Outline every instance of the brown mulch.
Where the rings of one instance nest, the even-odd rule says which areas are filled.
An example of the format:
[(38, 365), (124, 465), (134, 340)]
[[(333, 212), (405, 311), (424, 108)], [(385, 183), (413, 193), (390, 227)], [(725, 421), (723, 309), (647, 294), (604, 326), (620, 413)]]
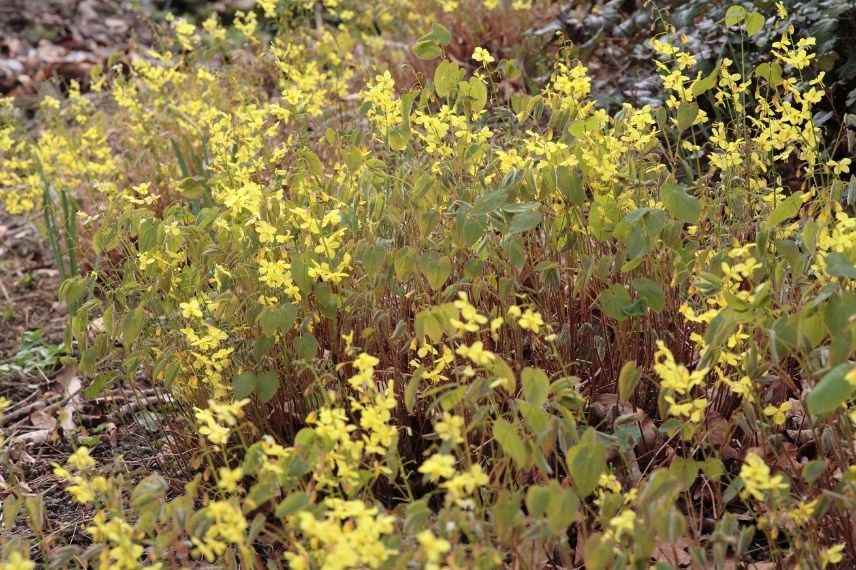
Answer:
[[(10, 216), (0, 208), (0, 395), (12, 403), (0, 418), (0, 500), (4, 501), (12, 495), (40, 495), (44, 502), (46, 539), (54, 546), (84, 546), (89, 543), (85, 530), (93, 513), (91, 508), (77, 504), (65, 491), (65, 484), (53, 474), (53, 464), (62, 464), (78, 445), (87, 445), (100, 466), (109, 472), (117, 468), (127, 480), (137, 481), (156, 471), (171, 479), (173, 490), (179, 491), (183, 479), (182, 456), (174, 450), (186, 448), (172, 438), (184, 420), (166, 401), (166, 397), (142, 378), (130, 384), (118, 380), (96, 398), (74, 401), (79, 393), (69, 386), (85, 389), (88, 381), (78, 375), (73, 365), (64, 367), (60, 361), (67, 313), (57, 294), (60, 279), (48, 247), (38, 228), (38, 217)], [(42, 551), (26, 521), (26, 512), (22, 509), (14, 523), (0, 522), (3, 537), (0, 543), (17, 538), (27, 541), (32, 546), (31, 555), (38, 561)], [(37, 356), (21, 356), (22, 344), (37, 333), (36, 348), (57, 352), (56, 358), (46, 359), (46, 366), (35, 365), (43, 360)], [(72, 430), (63, 429), (61, 412), (72, 410)], [(117, 456), (123, 458), (118, 466), (113, 462)]]
[(133, 5), (140, 3), (129, 0), (4, 0), (0, 5), (0, 94), (29, 95), (34, 93), (43, 80), (57, 76), (66, 80), (85, 80), (93, 67), (101, 64), (114, 53), (127, 51), (150, 36), (141, 9)]
[(40, 330), (45, 343), (57, 344), (62, 341), (66, 317), (65, 309), (56, 297), (60, 274), (54, 268), (51, 256), (33, 220), (25, 217), (13, 217), (0, 210), (0, 332), (0, 362), (12, 358), (20, 347), (23, 333), (29, 331)]

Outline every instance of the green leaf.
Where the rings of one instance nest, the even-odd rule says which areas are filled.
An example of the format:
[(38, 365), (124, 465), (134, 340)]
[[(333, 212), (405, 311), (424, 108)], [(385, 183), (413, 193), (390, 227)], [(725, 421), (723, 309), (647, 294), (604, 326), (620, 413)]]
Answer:
[(502, 358), (496, 357), (486, 367), (496, 378), (502, 381), (501, 387), (508, 393), (511, 394), (515, 392), (516, 388), (516, 377), (511, 367)]
[(452, 36), (450, 32), (447, 28), (440, 24), (435, 22), (436, 23), (432, 23), (432, 29), (430, 33), (431, 38), (439, 44), (442, 45), (448, 45), (451, 41)]
[(422, 272), (428, 282), (431, 289), (436, 291), (444, 284), (451, 274), (452, 270), (452, 262), (448, 256), (429, 256), (422, 259)]
[(279, 377), (275, 371), (271, 370), (257, 374), (250, 372), (246, 372), (236, 376), (233, 380), (232, 387), (235, 398), (241, 399), (256, 394), (261, 402), (265, 403), (271, 400), (278, 390), (279, 386)]
[(849, 363), (843, 363), (835, 367), (824, 375), (816, 386), (812, 389), (807, 398), (807, 409), (814, 417), (823, 417), (833, 412), (850, 399), (856, 391), (856, 381), (847, 378), (855, 366)]
[(771, 86), (775, 87), (781, 84), (783, 76), (782, 66), (777, 62), (765, 62), (760, 64), (755, 68), (754, 73), (757, 76), (767, 81)]
[(279, 518), (283, 518), (302, 510), (310, 505), (310, 500), (308, 495), (304, 492), (295, 492), (290, 494), (280, 502), (275, 511), (275, 515)]
[(525, 442), (517, 432), (514, 425), (502, 418), (499, 418), (494, 421), (493, 428), (493, 435), (506, 455), (512, 458), (517, 467), (522, 469), (526, 467), (528, 463), (528, 453)]
[(303, 334), (295, 340), (295, 348), (298, 358), (305, 360), (310, 360), (314, 358), (318, 349), (318, 343), (314, 336), (310, 334)]
[(439, 63), (434, 73), (434, 87), (438, 96), (445, 98), (449, 97), (457, 86), (463, 74), (463, 70), (456, 64), (450, 61), (445, 60)]
[(801, 473), (802, 477), (807, 483), (812, 484), (823, 474), (827, 467), (827, 463), (823, 458), (806, 463), (803, 467)]
[(275, 371), (269, 370), (257, 375), (256, 380), (256, 392), (261, 402), (265, 403), (271, 400), (278, 390), (279, 386), (279, 377)]
[(708, 75), (693, 82), (691, 89), (694, 97), (696, 98), (716, 86), (719, 74), (721, 62), (719, 62)]
[(251, 372), (245, 372), (234, 377), (232, 385), (234, 397), (237, 399), (241, 399), (246, 398), (253, 394), (256, 390), (256, 375)]
[(442, 337), (444, 333), (444, 329), (443, 325), (437, 318), (433, 312), (429, 309), (425, 309), (416, 314), (414, 320), (414, 326), (417, 339), (423, 342), (426, 336), (434, 343), (438, 342)]
[(442, 49), (436, 42), (430, 39), (425, 39), (417, 41), (413, 46), (412, 49), (413, 54), (418, 58), (424, 60), (430, 60), (438, 58), (442, 55)]
[(759, 33), (765, 24), (765, 19), (762, 14), (753, 11), (746, 16), (745, 23), (746, 32), (751, 36), (753, 36)]
[(297, 315), (297, 307), (290, 304), (285, 304), (277, 307), (267, 307), (259, 314), (258, 321), (264, 335), (267, 336), (273, 336), (278, 332), (286, 332), (295, 322)]
[(597, 438), (597, 432), (592, 428), (588, 428), (583, 435), (579, 442), (568, 451), (567, 462), (570, 474), (580, 499), (587, 497), (596, 489), (600, 475), (606, 470), (606, 448)]
[(619, 391), (619, 399), (624, 402), (628, 402), (634, 393), (640, 379), (641, 373), (634, 361), (628, 361), (623, 365), (619, 375), (618, 383)]
[(487, 101), (487, 87), (483, 80), (473, 76), (468, 82), (461, 85), (466, 87), (462, 90), (462, 94), (466, 95), (467, 100), (469, 104), (469, 110), (472, 114), (476, 114), (480, 112), (485, 108)]
[(127, 350), (135, 341), (141, 332), (144, 325), (144, 308), (141, 303), (125, 317), (123, 324), (122, 337), (123, 345)]
[(569, 488), (564, 488), (554, 481), (552, 481), (549, 487), (550, 496), (546, 514), (549, 528), (553, 535), (558, 536), (562, 536), (567, 532), (567, 528), (572, 524), (576, 517), (579, 506), (579, 500), (575, 493)]
[(665, 306), (665, 295), (661, 286), (656, 282), (647, 278), (636, 278), (630, 284), (640, 297), (653, 311), (658, 312), (662, 311)]
[(106, 372), (97, 375), (93, 381), (86, 388), (83, 393), (87, 399), (93, 399), (99, 396), (107, 386), (113, 382), (118, 376), (112, 372)]
[(699, 113), (699, 108), (697, 103), (693, 102), (685, 102), (680, 103), (677, 113), (677, 124), (679, 132), (683, 132), (693, 125)]
[(746, 16), (746, 10), (743, 6), (735, 4), (729, 7), (726, 12), (725, 18), (725, 22), (727, 26), (732, 26), (737, 25), (744, 21), (744, 19)]
[(632, 302), (630, 295), (624, 285), (620, 284), (615, 284), (599, 294), (598, 299), (598, 304), (606, 315), (619, 321), (625, 320), (627, 316), (624, 312), (624, 308), (630, 306)]
[(832, 276), (852, 279), (856, 279), (856, 268), (850, 261), (845, 254), (838, 252), (830, 252), (826, 258), (826, 269), (828, 274)]
[(766, 223), (768, 228), (773, 228), (786, 220), (793, 217), (798, 214), (803, 202), (803, 194), (798, 192), (789, 196), (778, 204), (771, 214)]
[(701, 208), (699, 200), (687, 193), (686, 189), (681, 185), (673, 183), (667, 183), (661, 189), (661, 198), (664, 205), (671, 215), (678, 220), (688, 223), (696, 223), (699, 219)]
[(415, 270), (419, 260), (419, 256), (415, 249), (415, 248), (409, 246), (399, 250), (395, 256), (393, 264), (396, 277), (397, 280), (402, 281), (406, 279)]
[(702, 470), (707, 478), (717, 482), (725, 472), (725, 467), (722, 461), (717, 457), (708, 457), (701, 465)]
[(524, 397), (532, 406), (541, 407), (546, 402), (549, 391), (549, 379), (545, 372), (539, 368), (525, 367), (521, 374), (521, 378)]
[(540, 517), (546, 512), (552, 496), (549, 487), (544, 485), (531, 485), (527, 491), (525, 502), (528, 513), (531, 517)]
[(543, 216), (541, 212), (536, 210), (537, 211), (527, 211), (515, 213), (509, 226), (508, 235), (513, 235), (527, 232), (537, 227), (543, 221)]

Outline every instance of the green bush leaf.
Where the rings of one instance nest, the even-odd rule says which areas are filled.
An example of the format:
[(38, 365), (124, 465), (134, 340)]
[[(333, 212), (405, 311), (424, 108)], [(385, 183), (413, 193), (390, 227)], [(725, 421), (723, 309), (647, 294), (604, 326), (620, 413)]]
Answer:
[(550, 495), (546, 513), (547, 515), (548, 526), (553, 535), (558, 536), (564, 535), (569, 527), (576, 518), (579, 507), (579, 499), (571, 489), (562, 487), (553, 480), (549, 486)]
[(699, 110), (698, 104), (694, 102), (685, 102), (680, 103), (677, 113), (677, 124), (679, 132), (683, 132), (692, 126), (698, 116)]
[(431, 60), (439, 57), (443, 54), (441, 47), (434, 41), (430, 39), (424, 39), (416, 42), (412, 47), (412, 51), (417, 58), (424, 60)]
[(144, 325), (144, 318), (145, 316), (143, 304), (140, 304), (126, 316), (123, 323), (122, 336), (123, 345), (127, 349), (131, 347), (141, 332)]
[(731, 26), (737, 25), (743, 22), (746, 16), (747, 12), (743, 6), (734, 4), (727, 9), (725, 17), (725, 21), (726, 25)]
[(599, 294), (598, 299), (598, 304), (606, 315), (619, 321), (625, 320), (627, 316), (624, 312), (625, 307), (629, 307), (632, 303), (631, 297), (625, 286), (621, 284), (615, 284)]
[(452, 36), (449, 30), (441, 24), (434, 22), (432, 25), (432, 29), (430, 33), (431, 38), (439, 44), (442, 45), (448, 45), (451, 41)]
[(856, 268), (850, 261), (845, 254), (838, 252), (830, 252), (826, 258), (826, 269), (828, 274), (832, 276), (841, 277), (851, 279), (856, 279)]
[(661, 189), (661, 198), (665, 207), (670, 214), (678, 220), (688, 223), (696, 223), (699, 219), (701, 208), (700, 201), (696, 198), (687, 193), (686, 189), (681, 185), (673, 183), (667, 183)]
[(854, 364), (844, 363), (838, 365), (825, 374), (809, 394), (806, 401), (808, 410), (812, 416), (821, 417), (828, 415), (836, 410), (856, 393), (856, 382), (848, 379), (848, 375), (854, 368)]
[(233, 390), (233, 394), (236, 399), (241, 399), (246, 398), (256, 392), (256, 377), (255, 373), (249, 372), (245, 372), (234, 377), (232, 385)]
[(456, 63), (449, 61), (441, 61), (435, 70), (434, 75), (434, 87), (438, 96), (445, 98), (450, 96), (460, 81), (463, 75), (463, 71)]
[(596, 489), (600, 475), (605, 472), (607, 466), (606, 461), (606, 447), (598, 440), (596, 431), (592, 428), (588, 428), (578, 443), (569, 450), (567, 456), (567, 463), (571, 477), (580, 498), (588, 497)]
[(267, 307), (259, 314), (258, 321), (264, 335), (267, 336), (273, 336), (278, 332), (285, 332), (291, 328), (295, 321), (297, 316), (297, 307), (290, 304), (286, 304), (276, 307)]
[(537, 227), (543, 221), (543, 216), (540, 211), (524, 211), (524, 212), (515, 213), (509, 226), (508, 236), (527, 232)]
[(451, 274), (453, 267), (450, 258), (446, 256), (428, 256), (423, 258), (422, 267), (422, 272), (428, 282), (431, 289), (436, 291), (442, 287)]
[(280, 518), (284, 518), (290, 515), (302, 510), (311, 504), (310, 497), (304, 492), (295, 492), (290, 494), (280, 502), (275, 511), (275, 515)]
[(775, 87), (782, 83), (783, 71), (781, 65), (777, 62), (764, 62), (755, 67), (754, 74), (757, 76), (767, 81), (771, 86)]
[(691, 89), (694, 97), (698, 97), (706, 92), (716, 86), (720, 70), (721, 62), (718, 62), (716, 65), (708, 75), (693, 82)]
[(769, 217), (766, 223), (768, 228), (773, 228), (786, 220), (791, 218), (798, 214), (803, 202), (803, 194), (798, 192), (789, 196), (778, 204)]
[(636, 278), (631, 283), (632, 287), (649, 308), (656, 312), (662, 311), (665, 306), (665, 295), (661, 286), (656, 282), (647, 278)]
[(261, 402), (265, 403), (271, 400), (278, 390), (279, 386), (279, 379), (278, 375), (275, 371), (269, 370), (257, 375), (256, 380), (256, 392)]
[(525, 367), (521, 374), (521, 379), (524, 397), (532, 406), (541, 407), (546, 402), (549, 391), (549, 379), (545, 372), (539, 368)]
[(514, 425), (502, 418), (499, 418), (494, 421), (493, 428), (493, 435), (506, 455), (512, 458), (517, 467), (523, 469), (528, 465), (528, 452), (524, 441), (517, 431)]
[(753, 11), (746, 16), (745, 23), (746, 32), (751, 36), (753, 36), (759, 33), (765, 24), (765, 19), (762, 14)]
[(640, 379), (641, 373), (634, 361), (628, 361), (623, 365), (619, 375), (618, 383), (619, 391), (619, 400), (627, 402), (634, 393)]

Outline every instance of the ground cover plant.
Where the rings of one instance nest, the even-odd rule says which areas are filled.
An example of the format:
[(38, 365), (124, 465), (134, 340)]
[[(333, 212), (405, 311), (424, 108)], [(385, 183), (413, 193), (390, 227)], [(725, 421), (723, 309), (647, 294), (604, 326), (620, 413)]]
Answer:
[[(79, 540), (58, 544), (41, 496), (28, 490), (13, 437), (3, 442), (4, 532), (0, 568), (432, 568), (844, 568), (856, 558), (856, 407), (856, 179), (850, 178), (850, 115), (831, 133), (818, 119), (827, 74), (816, 65), (815, 40), (792, 25), (785, 5), (729, 4), (718, 21), (732, 46), (767, 46), (750, 60), (731, 48), (706, 67), (665, 17), (651, 21), (650, 49), (659, 75), (661, 105), (598, 106), (583, 52), (571, 40), (527, 33), (556, 18), (561, 6), (532, 0), (411, 0), (407, 2), (261, 0), (229, 18), (169, 16), (159, 45), (133, 57), (108, 61), (85, 85), (45, 86), (32, 117), (5, 98), (0, 126), (0, 197), (7, 212), (40, 220), (61, 279), (57, 295), (69, 313), (63, 345), (35, 351), (52, 366), (73, 366), (83, 381), (71, 398), (97, 400), (120, 386), (155, 388), (171, 427), (158, 445), (171, 451), (170, 474), (130, 469), (97, 429), (76, 428), (73, 407), (60, 422), (73, 451), (51, 468), (70, 498), (86, 509)], [(0, 409), (15, 412), (16, 402), (3, 398)], [(18, 353), (34, 352), (36, 335)], [(21, 521), (28, 534), (10, 532)]]

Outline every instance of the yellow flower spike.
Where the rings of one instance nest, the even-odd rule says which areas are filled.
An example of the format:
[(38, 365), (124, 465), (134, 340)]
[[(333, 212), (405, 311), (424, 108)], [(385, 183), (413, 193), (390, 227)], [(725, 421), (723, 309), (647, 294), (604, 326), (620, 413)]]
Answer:
[(203, 315), (200, 303), (196, 298), (193, 298), (188, 301), (178, 304), (182, 315), (185, 319), (201, 319)]
[(765, 416), (770, 417), (776, 426), (781, 426), (785, 423), (787, 416), (786, 417), (787, 412), (791, 410), (792, 406), (790, 402), (783, 402), (780, 406), (768, 405), (764, 408), (763, 413)]
[(431, 481), (437, 481), (442, 478), (448, 479), (455, 474), (455, 459), (452, 455), (446, 454), (435, 454), (430, 457), (419, 467), (418, 471), (426, 476)]
[(218, 471), (218, 478), (217, 483), (219, 488), (220, 488), (228, 493), (233, 493), (240, 488), (238, 485), (243, 477), (244, 476), (243, 471), (240, 467), (233, 469), (226, 467), (221, 467)]
[(481, 47), (476, 47), (471, 57), (475, 61), (482, 64), (484, 67), (495, 61), (494, 57), (485, 49)]
[(0, 570), (35, 570), (35, 564), (28, 557), (17, 550), (15, 550), (10, 553), (4, 562), (0, 562)]
[(436, 537), (431, 530), (426, 529), (417, 535), (417, 539), (424, 553), (429, 564), (434, 564), (438, 563), (443, 555), (451, 549), (450, 543), (445, 539)]
[(448, 412), (443, 412), (442, 420), (435, 424), (435, 431), (442, 441), (456, 445), (464, 443), (463, 433), (464, 419)]
[(526, 309), (524, 313), (520, 317), (518, 321), (518, 325), (525, 330), (529, 330), (534, 333), (539, 333), (540, 329), (544, 324), (541, 314), (530, 309)]
[(830, 565), (838, 564), (844, 560), (845, 543), (838, 543), (822, 551), (820, 557), (821, 563), (821, 567), (825, 568)]
[(66, 463), (79, 471), (85, 471), (95, 467), (96, 463), (94, 459), (90, 455), (90, 450), (84, 446), (80, 446), (68, 459)]
[(757, 454), (750, 452), (746, 457), (740, 471), (740, 476), (744, 484), (744, 488), (740, 491), (741, 498), (745, 499), (751, 497), (760, 501), (764, 500), (766, 493), (773, 493), (787, 491), (789, 487), (781, 475), (772, 476), (769, 468), (761, 458)]

